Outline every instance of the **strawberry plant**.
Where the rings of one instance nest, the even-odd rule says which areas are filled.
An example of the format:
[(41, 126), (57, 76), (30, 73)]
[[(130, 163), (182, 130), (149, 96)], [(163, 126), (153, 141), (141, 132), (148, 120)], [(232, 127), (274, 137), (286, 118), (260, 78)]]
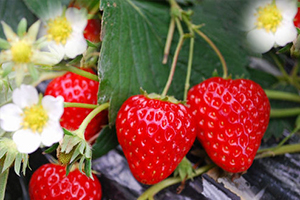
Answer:
[[(18, 0), (14, 2), (3, 0), (0, 4), (4, 8), (0, 11), (3, 30), (0, 34), (0, 108), (0, 199), (4, 199), (10, 167), (19, 175), (21, 171), (25, 177), (32, 153), (40, 147), (51, 162), (56, 161), (61, 165), (45, 164), (33, 174), (29, 186), (31, 199), (49, 198), (53, 194), (65, 198), (93, 191), (89, 196), (99, 200), (102, 190), (92, 170), (97, 170), (97, 159), (103, 156), (110, 161), (116, 159), (110, 156), (110, 150), (117, 151), (126, 161), (116, 168), (129, 169), (125, 179), (134, 181), (137, 189), (132, 194), (136, 200), (159, 199), (156, 194), (169, 186), (179, 183), (178, 193), (189, 187), (190, 179), (206, 174), (214, 178), (213, 182), (219, 182), (222, 175), (233, 183), (235, 178), (243, 178), (255, 165), (255, 159), (285, 154), (290, 156), (300, 151), (300, 145), (296, 135), (299, 131), (300, 97), (299, 68), (300, 42), (297, 30), (298, 18), (296, 2), (288, 0), (286, 5), (279, 0), (254, 2), (249, 0), (220, 2), (216, 0), (174, 0), (156, 1), (134, 0), (42, 0)], [(74, 184), (83, 186), (72, 194), (72, 181), (76, 179)], [(84, 188), (87, 182), (96, 184), (94, 189)], [(121, 198), (116, 191), (113, 197), (106, 193), (108, 199)], [(63, 181), (52, 183), (54, 176)], [(50, 171), (50, 176), (46, 176), (43, 170)], [(43, 187), (47, 182), (51, 182), (51, 186)], [(114, 168), (109, 168), (108, 172), (115, 172)], [(88, 66), (96, 71), (86, 70)], [(129, 182), (126, 189), (132, 189)], [(291, 138), (295, 144), (289, 144)]]

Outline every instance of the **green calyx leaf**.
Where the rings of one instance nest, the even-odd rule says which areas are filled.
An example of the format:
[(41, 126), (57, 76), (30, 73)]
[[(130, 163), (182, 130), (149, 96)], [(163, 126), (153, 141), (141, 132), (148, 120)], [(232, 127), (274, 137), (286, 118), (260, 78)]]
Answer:
[[(22, 171), (25, 176), (26, 170), (26, 169), (28, 166), (28, 155), (23, 153), (20, 153), (17, 149), (16, 145), (13, 140), (6, 138), (1, 138), (0, 143), (0, 160), (4, 161), (3, 162), (3, 164), (0, 168), (0, 173), (3, 173), (10, 168), (13, 164), (14, 162), (14, 169), (16, 174), (19, 175), (21, 170), (21, 166), (22, 166)], [(22, 164), (23, 161), (23, 165), (20, 164)]]
[[(89, 163), (92, 158), (92, 152), (90, 144), (83, 138), (80, 137), (76, 134), (72, 135), (65, 135), (65, 136), (62, 143), (60, 147), (59, 158), (60, 162), (65, 165), (67, 165), (67, 174), (69, 173), (73, 165), (79, 161), (79, 169), (82, 173), (85, 173), (88, 177), (92, 178), (91, 168), (91, 164), (89, 164)], [(84, 172), (82, 171), (83, 167), (84, 168)]]
[(22, 18), (18, 25), (17, 29), (17, 33), (20, 38), (21, 38), (26, 34), (27, 24), (27, 20), (24, 18)]
[(155, 93), (151, 93), (149, 94), (144, 90), (141, 88), (140, 89), (141, 94), (145, 96), (150, 99), (155, 99), (163, 101), (165, 101), (177, 104), (180, 103), (185, 103), (182, 101), (177, 100), (174, 96), (163, 96), (159, 94)]
[(174, 177), (179, 176), (181, 179), (182, 180), (190, 178), (193, 175), (194, 171), (192, 164), (186, 157), (184, 157), (177, 167), (174, 172)]

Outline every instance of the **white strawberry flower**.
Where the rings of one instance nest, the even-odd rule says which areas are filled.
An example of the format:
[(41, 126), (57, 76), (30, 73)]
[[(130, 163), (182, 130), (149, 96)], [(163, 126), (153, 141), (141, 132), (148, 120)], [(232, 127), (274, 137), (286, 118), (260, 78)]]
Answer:
[(264, 53), (268, 51), (273, 47), (284, 46), (288, 43), (293, 41), (297, 35), (297, 31), (294, 25), (293, 20), (297, 12), (297, 0), (256, 0), (252, 1), (244, 17), (243, 28), (247, 32), (247, 40), (251, 49), (255, 52), (260, 53)]
[(38, 32), (41, 22), (39, 21), (35, 22), (28, 30), (28, 32), (26, 32), (27, 21), (23, 18), (18, 25), (18, 34), (15, 33), (9, 25), (2, 21), (3, 31), (5, 35), (7, 40), (0, 39), (0, 48), (4, 49), (0, 53), (0, 64), (2, 64), (2, 67), (9, 67), (13, 69), (16, 73), (17, 84), (20, 85), (23, 79), (25, 73), (29, 71), (28, 68), (37, 66), (42, 65), (47, 65), (51, 66), (56, 64), (61, 61), (62, 57), (58, 52), (51, 48), (50, 48), (48, 52), (40, 50), (45, 46), (47, 42), (42, 38), (36, 41)]
[(22, 85), (13, 91), (12, 98), (13, 102), (5, 105), (0, 108), (0, 125), (3, 130), (9, 132), (13, 132), (13, 141), (16, 143), (18, 151), (22, 153), (31, 153), (38, 149), (41, 145), (49, 146), (61, 140), (63, 136), (63, 129), (61, 128), (59, 120), (63, 113), (64, 109), (63, 105), (64, 99), (60, 96), (57, 97), (47, 96), (40, 98), (36, 89), (30, 85)]
[(62, 7), (58, 7), (55, 12), (51, 12), (49, 15), (44, 17), (44, 26), (42, 26), (40, 31), (40, 35), (44, 35), (47, 37), (48, 41), (49, 48), (53, 48), (62, 53), (64, 57), (70, 58), (74, 58), (78, 55), (84, 53), (87, 48), (87, 43), (85, 39), (83, 34), (85, 28), (87, 24), (87, 13), (86, 9), (79, 9), (71, 7), (64, 11)]

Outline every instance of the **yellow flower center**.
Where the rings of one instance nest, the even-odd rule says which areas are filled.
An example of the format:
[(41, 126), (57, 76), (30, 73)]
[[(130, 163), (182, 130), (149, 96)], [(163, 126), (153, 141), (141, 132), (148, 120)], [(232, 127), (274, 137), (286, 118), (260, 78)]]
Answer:
[(23, 114), (23, 128), (26, 129), (30, 128), (33, 132), (37, 132), (41, 133), (44, 127), (48, 120), (48, 116), (46, 111), (45, 110), (42, 105), (33, 105), (33, 106), (25, 108)]
[(16, 63), (26, 63), (30, 62), (30, 61), (32, 54), (32, 49), (31, 45), (26, 42), (27, 41), (20, 40), (12, 45), (11, 49), (12, 55), (12, 61)]
[(57, 43), (60, 43), (65, 44), (70, 35), (72, 31), (72, 28), (69, 22), (66, 18), (67, 17), (58, 17), (54, 19), (50, 19), (48, 23), (48, 29), (47, 31), (49, 40), (53, 40)]
[(275, 3), (270, 3), (272, 4), (268, 4), (264, 7), (259, 7), (257, 13), (256, 12), (257, 20), (256, 24), (258, 29), (263, 28), (268, 32), (271, 31), (274, 32), (272, 33), (276, 32), (277, 28), (280, 24), (282, 20), (282, 16), (281, 12), (277, 7)]

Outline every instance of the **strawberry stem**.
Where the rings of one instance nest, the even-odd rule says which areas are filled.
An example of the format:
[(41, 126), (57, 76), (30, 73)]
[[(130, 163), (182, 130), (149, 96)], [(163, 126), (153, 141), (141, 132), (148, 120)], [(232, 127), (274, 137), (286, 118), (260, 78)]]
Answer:
[(99, 82), (99, 80), (98, 76), (86, 71), (80, 69), (76, 67), (69, 66), (65, 66), (63, 69), (67, 71), (72, 72), (79, 75), (90, 79), (95, 81)]
[(180, 51), (184, 41), (185, 37), (182, 27), (178, 18), (175, 18), (175, 20), (178, 30), (180, 34), (180, 37), (174, 54), (172, 63), (171, 68), (167, 82), (164, 89), (162, 93), (162, 97), (164, 97), (166, 96), (171, 84), (175, 71), (178, 58), (179, 54)]
[(168, 57), (170, 51), (171, 43), (173, 38), (175, 27), (175, 21), (174, 17), (172, 17), (170, 23), (169, 27), (168, 34), (165, 46), (164, 53), (164, 57), (162, 63), (165, 64), (167, 63)]
[[(156, 194), (163, 189), (170, 186), (181, 182), (181, 178), (179, 177), (170, 177), (172, 178), (168, 178), (154, 185), (145, 191), (137, 200), (154, 200), (154, 195)], [(191, 177), (187, 178), (190, 179), (200, 175), (204, 173), (215, 166), (214, 164), (210, 164), (197, 169), (196, 168), (194, 175), (193, 173)]]
[(81, 68), (71, 66), (67, 64), (62, 64), (64, 65), (57, 65), (52, 67), (53, 70), (62, 70), (71, 72), (87, 78), (95, 81), (99, 82), (99, 77), (96, 75), (86, 71), (79, 69)]
[(292, 108), (276, 109), (271, 109), (270, 117), (272, 118), (285, 117), (289, 117), (296, 116), (300, 115), (300, 108), (298, 107), (296, 108)]
[[(184, 99), (182, 100), (186, 101), (187, 99), (187, 95), (190, 85), (190, 79), (192, 67), (193, 56), (194, 48), (194, 41), (195, 41), (194, 37), (191, 37), (190, 40), (189, 57), (188, 63), (187, 74), (186, 78), (184, 94)], [(193, 34), (193, 32), (190, 33)]]
[(222, 65), (223, 71), (223, 77), (225, 80), (228, 76), (228, 70), (227, 65), (223, 56), (220, 51), (217, 47), (212, 41), (209, 37), (208, 37), (201, 31), (196, 27), (193, 24), (192, 26), (194, 31), (206, 41), (212, 48), (215, 52), (219, 58)]
[(86, 128), (90, 122), (97, 114), (106, 109), (109, 107), (109, 103), (105, 103), (97, 107), (87, 115), (87, 116), (83, 121), (80, 126), (76, 131), (76, 133), (79, 137), (84, 138), (84, 133)]
[(86, 108), (90, 109), (94, 109), (98, 107), (98, 105), (93, 104), (77, 103), (68, 102), (64, 102), (64, 106), (65, 108), (70, 107)]
[(264, 90), (269, 99), (280, 100), (284, 100), (296, 102), (300, 103), (300, 96), (296, 94), (286, 92), (270, 90)]
[(281, 155), (287, 153), (295, 153), (300, 152), (300, 143), (296, 143), (298, 144), (291, 144), (282, 146), (278, 148), (276, 146), (275, 148), (273, 147), (269, 148), (261, 149), (257, 152), (255, 159), (257, 159), (267, 157), (273, 157), (277, 155)]

